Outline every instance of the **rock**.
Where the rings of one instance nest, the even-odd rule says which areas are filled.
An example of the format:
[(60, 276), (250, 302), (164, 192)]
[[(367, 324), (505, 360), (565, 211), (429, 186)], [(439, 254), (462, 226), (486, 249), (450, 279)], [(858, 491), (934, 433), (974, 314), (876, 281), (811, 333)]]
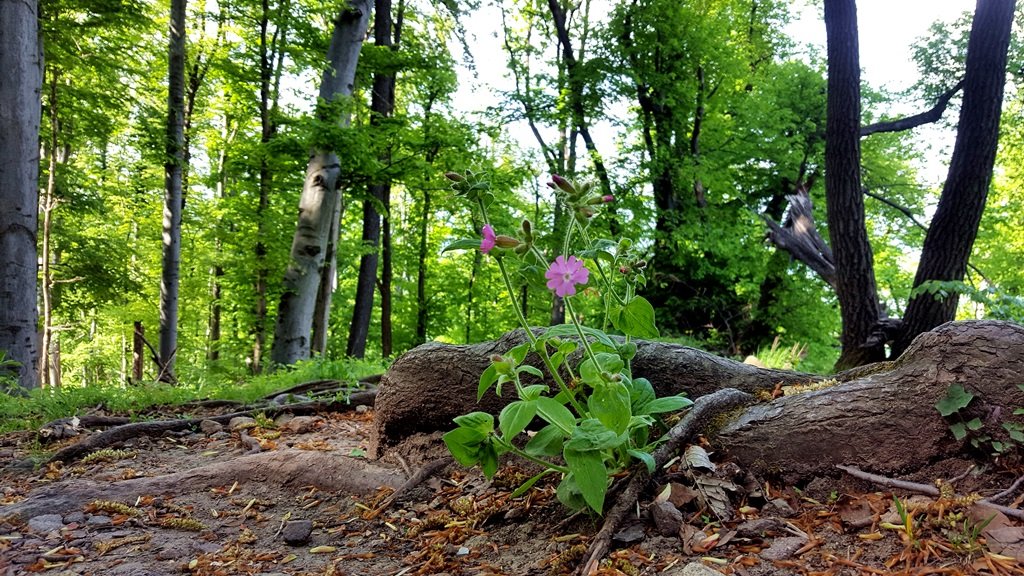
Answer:
[(465, 546), (461, 546), (456, 552), (456, 557), (467, 556), (470, 552), (470, 548), (469, 548)]
[(87, 524), (94, 526), (107, 526), (112, 525), (112, 520), (110, 517), (103, 515), (91, 515), (87, 520)]
[(626, 527), (613, 535), (613, 541), (618, 544), (629, 545), (634, 544), (643, 540), (645, 535), (643, 524), (636, 523)]
[(195, 551), (202, 554), (211, 554), (219, 552), (223, 547), (219, 544), (212, 542), (193, 541), (192, 546)]
[(649, 510), (659, 533), (663, 536), (670, 536), (678, 534), (683, 521), (683, 515), (671, 502), (655, 502), (649, 506)]
[(777, 518), (771, 517), (751, 520), (742, 523), (735, 528), (738, 537), (743, 538), (762, 538), (782, 528), (783, 522)]
[(777, 538), (772, 542), (771, 546), (760, 553), (760, 557), (764, 560), (773, 561), (784, 560), (789, 558), (804, 545), (808, 542), (807, 538), (800, 536), (787, 537)]
[(308, 433), (315, 429), (317, 425), (323, 421), (323, 418), (312, 416), (297, 416), (283, 425), (283, 429), (284, 429), (297, 434)]
[(231, 419), (228, 425), (228, 429), (232, 431), (236, 431), (242, 428), (252, 428), (257, 426), (255, 419), (243, 416), (239, 416)]
[(308, 402), (311, 400), (307, 395), (283, 393), (274, 397), (271, 401), (278, 405), (284, 405), (293, 403)]
[(155, 558), (162, 561), (179, 559), (184, 557), (188, 554), (188, 550), (179, 542), (178, 543), (174, 543), (161, 549), (156, 553)]
[(674, 567), (661, 573), (664, 576), (721, 576), (721, 573), (705, 565), (698, 562), (692, 562), (682, 567)]
[(82, 511), (77, 511), (68, 514), (63, 517), (63, 522), (66, 524), (76, 523), (80, 523), (85, 521), (85, 515)]
[(308, 520), (294, 520), (286, 523), (282, 532), (282, 536), (285, 542), (292, 545), (301, 545), (309, 541), (312, 530), (312, 521)]
[(216, 440), (222, 440), (230, 438), (230, 434), (228, 432), (220, 431), (222, 432), (217, 432), (211, 435), (211, 439)]
[(45, 533), (60, 530), (64, 523), (61, 514), (44, 514), (29, 519), (28, 524), (29, 528), (34, 532)]
[(777, 516), (785, 518), (788, 518), (796, 515), (796, 512), (784, 498), (776, 498), (769, 501), (762, 509), (762, 514), (769, 516)]
[(208, 436), (223, 431), (224, 426), (212, 420), (207, 419), (200, 422), (199, 427), (202, 432)]
[(290, 421), (295, 418), (295, 415), (290, 413), (283, 413), (279, 415), (274, 419), (275, 426), (276, 424), (279, 428)]

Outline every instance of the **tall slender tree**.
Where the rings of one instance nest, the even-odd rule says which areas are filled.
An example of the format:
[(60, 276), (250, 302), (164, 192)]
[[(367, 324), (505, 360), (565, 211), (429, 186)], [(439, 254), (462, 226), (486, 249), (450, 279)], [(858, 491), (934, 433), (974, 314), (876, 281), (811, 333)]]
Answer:
[(183, 193), (185, 91), (185, 40), (186, 0), (172, 0), (169, 29), (168, 84), (168, 112), (166, 128), (165, 195), (163, 222), (163, 247), (160, 301), (160, 334), (159, 353), (161, 369), (159, 380), (170, 381), (174, 379), (175, 358), (177, 354), (181, 240), (181, 227), (184, 198)]
[[(327, 244), (337, 201), (340, 160), (335, 150), (326, 142), (318, 142), (308, 161), (305, 181), (299, 203), (299, 218), (292, 244), (290, 261), (284, 279), (284, 288), (279, 306), (271, 357), (274, 363), (287, 365), (309, 356), (311, 331), (315, 306)], [(327, 104), (352, 95), (356, 67), (371, 12), (370, 0), (350, 0), (336, 18), (327, 57), (329, 64), (323, 72), (319, 98)], [(346, 128), (349, 123), (349, 114), (332, 119)], [(338, 109), (328, 106), (320, 112), (322, 121), (331, 121), (325, 111)]]
[[(37, 373), (37, 250), (36, 246), (38, 197), (39, 148), (38, 141), (41, 116), (40, 97), (42, 86), (42, 56), (38, 35), (38, 0), (24, 0), (16, 2), (0, 1), (0, 70), (4, 71), (5, 79), (0, 84), (0, 167), (0, 244), (0, 266), (4, 271), (0, 292), (0, 348), (6, 358), (20, 364), (15, 371), (21, 388), (32, 388), (38, 386)], [(13, 369), (5, 365), (0, 370), (10, 374)]]

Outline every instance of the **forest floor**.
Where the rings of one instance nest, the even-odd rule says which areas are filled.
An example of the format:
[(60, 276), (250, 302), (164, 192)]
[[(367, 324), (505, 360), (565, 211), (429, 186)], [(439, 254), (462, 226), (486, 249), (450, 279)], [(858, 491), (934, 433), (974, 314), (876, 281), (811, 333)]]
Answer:
[[(0, 435), (0, 575), (35, 573), (59, 575), (88, 574), (108, 576), (260, 574), (439, 575), (536, 575), (573, 573), (601, 520), (588, 515), (572, 515), (556, 501), (554, 484), (541, 484), (517, 499), (510, 494), (527, 475), (513, 465), (503, 467), (493, 482), (454, 464), (441, 467), (385, 507), (386, 498), (420, 468), (446, 455), (436, 436), (415, 438), (387, 457), (370, 461), (373, 409), (237, 422), (234, 429), (210, 424), (200, 429), (131, 438), (96, 456), (66, 464), (37, 465), (53, 450), (76, 442), (80, 437), (41, 447), (33, 430)], [(1020, 523), (961, 500), (897, 494), (862, 481), (845, 478), (819, 479), (802, 488), (755, 483), (726, 462), (714, 471), (677, 470), (654, 504), (640, 503), (630, 525), (621, 527), (599, 573), (691, 575), (722, 573), (755, 576), (774, 574), (864, 575), (869, 574), (1024, 574), (1016, 558), (1024, 557)], [(957, 492), (990, 494), (1012, 474), (991, 471), (958, 479)], [(969, 463), (950, 460), (913, 479), (924, 483), (961, 476)], [(170, 408), (148, 417), (175, 418), (185, 415)], [(217, 412), (192, 409), (187, 416), (203, 417)]]

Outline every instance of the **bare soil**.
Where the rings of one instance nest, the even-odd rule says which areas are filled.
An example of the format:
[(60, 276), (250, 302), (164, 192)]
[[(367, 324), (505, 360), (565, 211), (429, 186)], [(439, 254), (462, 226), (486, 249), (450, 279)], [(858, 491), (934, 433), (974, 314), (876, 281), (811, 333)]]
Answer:
[[(125, 440), (105, 459), (37, 467), (41, 448), (32, 431), (0, 437), (0, 575), (27, 574), (130, 576), (185, 574), (204, 575), (262, 574), (439, 575), (536, 575), (573, 573), (600, 521), (597, 517), (571, 514), (556, 501), (553, 483), (541, 484), (517, 499), (510, 494), (529, 473), (510, 462), (492, 482), (452, 463), (405, 493), (386, 509), (372, 512), (417, 469), (446, 455), (438, 434), (414, 436), (372, 462), (373, 410), (323, 414), (290, 424), (284, 419), (239, 431), (191, 431)], [(956, 495), (934, 499), (897, 494), (910, 511), (910, 526), (895, 513), (892, 492), (845, 477), (823, 478), (797, 488), (755, 479), (727, 462), (719, 462), (716, 471), (672, 468), (666, 477), (676, 483), (661, 493), (680, 514), (655, 522), (648, 501), (640, 503), (630, 525), (621, 528), (600, 574), (734, 574), (756, 576), (775, 574), (1020, 574), (1020, 521), (998, 519), (1002, 544), (993, 546), (994, 532), (970, 531), (979, 513), (961, 494), (989, 495), (1010, 484), (1016, 473), (987, 465), (958, 481)], [(951, 459), (937, 464), (911, 480), (927, 483), (960, 476), (971, 463)], [(708, 503), (714, 485), (721, 487), (723, 518)], [(43, 447), (51, 452), (81, 438)]]

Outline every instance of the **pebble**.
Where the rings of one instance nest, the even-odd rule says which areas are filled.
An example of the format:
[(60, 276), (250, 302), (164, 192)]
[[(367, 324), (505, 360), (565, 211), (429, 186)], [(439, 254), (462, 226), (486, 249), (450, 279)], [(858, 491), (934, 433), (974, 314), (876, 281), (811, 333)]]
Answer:
[(294, 545), (300, 545), (305, 543), (309, 540), (312, 530), (312, 521), (308, 520), (294, 520), (286, 523), (282, 533), (282, 537), (286, 543)]
[(721, 573), (699, 562), (691, 562), (682, 567), (675, 567), (660, 573), (664, 576), (721, 576)]
[(643, 540), (645, 536), (644, 526), (638, 523), (637, 524), (633, 524), (614, 534), (613, 539), (614, 542), (627, 545), (634, 544)]
[(777, 538), (772, 542), (771, 546), (760, 553), (760, 557), (764, 560), (773, 561), (784, 560), (791, 557), (794, 553), (807, 543), (807, 538), (799, 536)]
[(322, 419), (318, 417), (306, 416), (297, 416), (292, 419), (283, 425), (283, 428), (297, 434), (307, 433), (313, 430)]
[(209, 419), (205, 419), (200, 422), (199, 427), (202, 432), (208, 436), (223, 431), (223, 425), (219, 424), (219, 423)]
[(67, 524), (76, 523), (80, 523), (85, 521), (85, 515), (82, 511), (77, 511), (68, 514), (63, 517), (63, 522)]
[(63, 517), (59, 514), (44, 514), (29, 519), (28, 524), (29, 528), (35, 532), (46, 533), (59, 530), (64, 526)]
[(469, 548), (465, 546), (461, 546), (456, 552), (456, 556), (465, 556), (469, 554), (470, 553), (470, 549)]
[(761, 538), (770, 533), (781, 529), (783, 525), (782, 521), (777, 518), (771, 517), (767, 518), (762, 518), (746, 521), (735, 528), (737, 535), (742, 538)]
[(250, 428), (256, 426), (256, 422), (253, 418), (242, 416), (231, 418), (228, 425), (228, 429), (234, 431), (240, 428)]
[(784, 498), (777, 498), (768, 502), (762, 509), (762, 514), (769, 516), (779, 516), (784, 518), (788, 518), (796, 515), (796, 512)]
[(663, 536), (670, 536), (678, 534), (681, 525), (683, 521), (683, 515), (671, 502), (654, 502), (649, 508), (649, 510), (659, 533)]
[(86, 520), (87, 524), (94, 526), (106, 526), (112, 524), (112, 520), (110, 517), (103, 515), (92, 515)]

